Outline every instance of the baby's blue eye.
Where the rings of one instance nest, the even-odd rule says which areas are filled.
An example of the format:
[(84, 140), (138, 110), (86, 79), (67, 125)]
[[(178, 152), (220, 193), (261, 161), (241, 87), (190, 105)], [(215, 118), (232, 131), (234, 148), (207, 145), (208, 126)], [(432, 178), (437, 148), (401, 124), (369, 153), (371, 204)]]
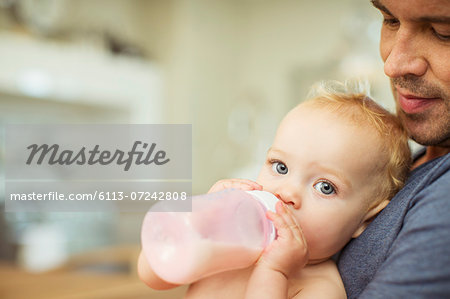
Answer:
[(274, 162), (272, 165), (272, 167), (273, 171), (279, 174), (281, 174), (283, 175), (288, 173), (288, 168), (284, 163), (280, 162)]
[(326, 195), (330, 195), (331, 194), (336, 193), (334, 186), (330, 183), (325, 181), (320, 181), (313, 186), (316, 190)]

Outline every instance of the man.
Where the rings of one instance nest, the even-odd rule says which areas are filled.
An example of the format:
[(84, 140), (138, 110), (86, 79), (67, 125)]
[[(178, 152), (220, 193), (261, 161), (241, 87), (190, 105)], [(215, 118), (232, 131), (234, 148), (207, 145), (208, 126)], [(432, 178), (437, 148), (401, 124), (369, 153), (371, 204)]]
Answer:
[(349, 298), (450, 298), (450, 83), (450, 0), (372, 0), (373, 5), (380, 11), (384, 18), (381, 32), (380, 49), (386, 75), (390, 77), (398, 114), (412, 139), (426, 147), (424, 152), (416, 158), (411, 176), (405, 186), (360, 237), (350, 242), (342, 252), (338, 264)]

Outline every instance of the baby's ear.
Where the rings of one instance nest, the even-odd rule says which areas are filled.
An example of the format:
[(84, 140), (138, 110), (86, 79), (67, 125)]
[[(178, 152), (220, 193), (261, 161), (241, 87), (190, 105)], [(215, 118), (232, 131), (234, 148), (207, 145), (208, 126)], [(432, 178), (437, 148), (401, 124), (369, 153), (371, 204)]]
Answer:
[(372, 221), (378, 214), (378, 213), (386, 207), (389, 202), (389, 200), (383, 200), (375, 206), (370, 209), (365, 215), (360, 225), (357, 229), (352, 236), (352, 238), (356, 238), (363, 233), (363, 232)]

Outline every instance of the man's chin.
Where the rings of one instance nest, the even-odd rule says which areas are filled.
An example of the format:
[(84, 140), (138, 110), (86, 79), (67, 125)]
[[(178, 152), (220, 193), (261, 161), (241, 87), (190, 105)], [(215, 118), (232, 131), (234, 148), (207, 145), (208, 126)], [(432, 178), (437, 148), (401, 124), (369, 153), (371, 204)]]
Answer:
[(415, 125), (409, 125), (407, 129), (409, 137), (417, 143), (424, 146), (450, 147), (450, 134), (447, 134), (447, 136), (443, 136), (440, 130), (437, 134), (435, 129), (424, 126), (413, 124)]
[(432, 116), (427, 113), (421, 113), (409, 114), (405, 112), (397, 106), (397, 114), (403, 126), (406, 130), (410, 138), (419, 144), (426, 146), (431, 146), (450, 147), (450, 133), (449, 129), (450, 124), (446, 126), (439, 122), (435, 122), (434, 120), (439, 118), (439, 116)]

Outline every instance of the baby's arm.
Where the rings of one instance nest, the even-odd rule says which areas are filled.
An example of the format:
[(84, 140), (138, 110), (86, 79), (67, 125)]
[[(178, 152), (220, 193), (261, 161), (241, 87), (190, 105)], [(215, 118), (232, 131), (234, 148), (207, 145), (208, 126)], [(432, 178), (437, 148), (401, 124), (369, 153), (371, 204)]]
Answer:
[(267, 212), (268, 219), (272, 220), (277, 230), (277, 239), (268, 246), (259, 260), (252, 274), (247, 287), (245, 298), (288, 298), (288, 280), (307, 264), (308, 258), (308, 252), (307, 245), (300, 227), (296, 222), (292, 214), (281, 201), (276, 204), (277, 214), (271, 212)]

